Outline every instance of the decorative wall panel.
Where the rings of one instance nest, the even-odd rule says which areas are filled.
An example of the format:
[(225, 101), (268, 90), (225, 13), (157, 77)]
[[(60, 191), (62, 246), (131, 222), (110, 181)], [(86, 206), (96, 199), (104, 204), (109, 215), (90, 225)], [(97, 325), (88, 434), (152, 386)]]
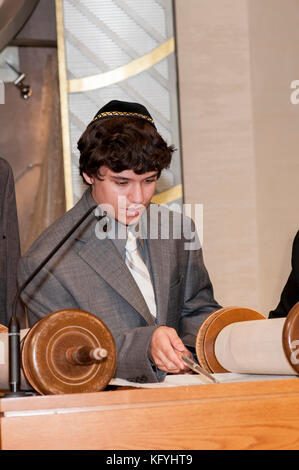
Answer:
[(78, 158), (77, 141), (92, 118), (101, 107), (112, 99), (139, 102), (145, 105), (154, 118), (158, 130), (169, 144), (174, 144), (177, 150), (174, 155), (171, 167), (163, 172), (157, 186), (156, 202), (182, 204), (182, 182), (178, 111), (177, 78), (173, 18), (173, 5), (171, 0), (56, 0), (58, 48), (59, 58), (59, 74), (61, 93), (61, 110), (63, 131), (64, 165), (67, 208), (72, 207), (81, 196), (85, 188), (78, 171)]

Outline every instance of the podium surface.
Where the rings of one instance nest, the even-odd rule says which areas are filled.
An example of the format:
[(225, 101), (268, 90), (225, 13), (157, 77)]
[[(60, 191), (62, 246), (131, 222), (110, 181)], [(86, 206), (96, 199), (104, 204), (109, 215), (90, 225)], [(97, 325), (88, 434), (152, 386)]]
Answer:
[(92, 393), (14, 398), (0, 398), (0, 426), (2, 450), (96, 450), (104, 449), (113, 450), (137, 450), (248, 449), (299, 449), (299, 380), (296, 378), (283, 380), (203, 385), (199, 386), (185, 386), (157, 389), (120, 389)]

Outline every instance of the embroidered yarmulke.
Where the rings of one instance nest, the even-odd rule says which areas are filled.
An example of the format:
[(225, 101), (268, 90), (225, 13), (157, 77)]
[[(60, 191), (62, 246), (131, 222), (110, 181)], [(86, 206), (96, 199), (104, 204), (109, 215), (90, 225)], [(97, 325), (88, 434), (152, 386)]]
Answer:
[(112, 100), (101, 108), (94, 117), (92, 122), (109, 117), (120, 116), (130, 117), (134, 117), (144, 119), (150, 123), (156, 128), (154, 121), (152, 117), (146, 108), (146, 107), (141, 104), (137, 103), (121, 101), (116, 100)]

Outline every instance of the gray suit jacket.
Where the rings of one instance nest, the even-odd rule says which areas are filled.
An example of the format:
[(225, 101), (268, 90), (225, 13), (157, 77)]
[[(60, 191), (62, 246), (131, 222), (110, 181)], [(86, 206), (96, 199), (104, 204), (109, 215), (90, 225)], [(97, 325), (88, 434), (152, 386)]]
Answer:
[[(157, 381), (157, 375), (148, 357), (148, 350), (152, 335), (158, 326), (165, 325), (176, 329), (187, 345), (193, 346), (198, 328), (207, 315), (221, 307), (214, 299), (212, 286), (203, 262), (201, 249), (185, 250), (184, 239), (175, 238), (172, 227), (167, 240), (160, 234), (159, 238), (147, 240), (157, 305), (157, 321), (152, 317), (142, 295), (121, 256), (110, 238), (99, 239), (96, 235), (99, 231), (99, 222), (92, 214), (71, 237), (26, 289), (23, 299), (28, 308), (29, 320), (32, 324), (45, 315), (64, 308), (73, 308), (85, 310), (99, 317), (108, 327), (115, 339), (118, 356), (116, 376), (130, 380), (149, 382)], [(94, 202), (88, 189), (79, 202), (69, 211), (48, 228), (36, 241), (19, 263), (19, 282), (22, 283)], [(173, 214), (164, 207), (162, 213), (173, 218)], [(181, 225), (184, 219), (181, 215), (175, 217)]]

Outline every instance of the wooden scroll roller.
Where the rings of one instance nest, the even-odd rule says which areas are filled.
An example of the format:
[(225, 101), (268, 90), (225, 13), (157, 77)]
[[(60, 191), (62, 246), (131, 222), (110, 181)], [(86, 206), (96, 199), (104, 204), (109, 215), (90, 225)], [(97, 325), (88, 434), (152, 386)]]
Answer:
[(290, 311), (286, 318), (268, 319), (256, 311), (247, 308), (231, 307), (223, 308), (215, 312), (207, 318), (199, 329), (196, 340), (196, 353), (199, 362), (204, 369), (211, 373), (217, 373), (230, 372), (250, 374), (299, 375), (299, 348), (297, 356), (296, 350), (299, 346), (299, 302)]
[(72, 309), (66, 309), (51, 313), (40, 320), (29, 330), (21, 330), (21, 362), (23, 379), (36, 391), (42, 395), (53, 394), (67, 394), (72, 393), (95, 392), (102, 390), (107, 386), (114, 374), (116, 366), (116, 347), (112, 335), (103, 322), (93, 315), (85, 311)]

